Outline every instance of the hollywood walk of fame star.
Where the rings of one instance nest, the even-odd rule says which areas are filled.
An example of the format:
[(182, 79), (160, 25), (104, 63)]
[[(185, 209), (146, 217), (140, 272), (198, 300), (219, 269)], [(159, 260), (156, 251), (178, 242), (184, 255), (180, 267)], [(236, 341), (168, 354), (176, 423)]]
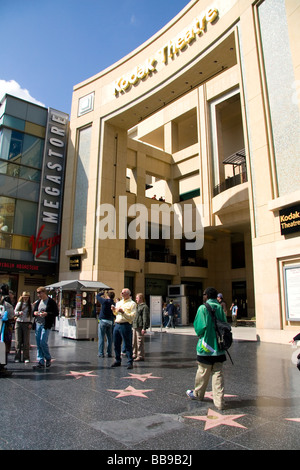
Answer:
[(196, 420), (204, 421), (206, 422), (204, 430), (207, 430), (216, 427), (220, 425), (225, 425), (247, 429), (246, 427), (240, 424), (235, 422), (234, 420), (243, 416), (245, 416), (244, 414), (240, 415), (223, 415), (213, 410), (209, 409), (208, 408), (207, 416), (185, 416), (185, 418), (195, 419)]
[[(207, 398), (213, 399), (213, 392), (211, 391), (207, 392), (206, 391), (204, 397)], [(224, 397), (225, 398), (237, 397), (237, 395), (235, 395), (225, 394)]]
[(145, 394), (145, 393), (153, 391), (153, 389), (143, 390), (138, 390), (131, 386), (128, 386), (126, 389), (122, 390), (107, 389), (110, 391), (118, 393), (118, 394), (116, 397), (116, 398), (129, 396), (136, 396), (141, 397), (148, 398)]
[(96, 377), (97, 375), (91, 373), (94, 371), (78, 372), (74, 371), (70, 371), (70, 373), (65, 375), (69, 376), (73, 376), (75, 379), (79, 379), (84, 376), (89, 377)]
[(144, 374), (138, 374), (130, 373), (130, 377), (122, 377), (125, 379), (136, 379), (140, 381), (144, 382), (148, 379), (161, 379), (161, 377), (152, 376), (152, 373)]
[(298, 422), (300, 422), (300, 418), (293, 418), (295, 419), (290, 418), (286, 418), (286, 420)]

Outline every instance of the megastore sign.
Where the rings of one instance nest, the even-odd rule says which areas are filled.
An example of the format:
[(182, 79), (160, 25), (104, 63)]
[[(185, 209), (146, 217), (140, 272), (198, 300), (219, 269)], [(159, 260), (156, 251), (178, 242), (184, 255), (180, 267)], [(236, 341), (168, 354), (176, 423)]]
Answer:
[(209, 8), (208, 10), (194, 19), (192, 23), (173, 39), (169, 41), (152, 56), (143, 63), (138, 65), (130, 72), (121, 77), (114, 82), (114, 93), (116, 96), (130, 89), (131, 86), (136, 84), (141, 80), (152, 74), (153, 72), (158, 71), (157, 68), (159, 64), (167, 65), (169, 60), (173, 59), (191, 43), (204, 34), (207, 30), (207, 24), (212, 23), (218, 18), (219, 14), (218, 9), (214, 8)]
[(58, 249), (60, 242), (60, 232), (65, 164), (67, 142), (68, 120), (69, 115), (50, 108), (48, 112), (48, 118), (45, 141), (40, 195), (38, 216), (37, 231), (36, 235), (31, 237), (30, 241), (35, 260), (42, 261), (58, 262)]

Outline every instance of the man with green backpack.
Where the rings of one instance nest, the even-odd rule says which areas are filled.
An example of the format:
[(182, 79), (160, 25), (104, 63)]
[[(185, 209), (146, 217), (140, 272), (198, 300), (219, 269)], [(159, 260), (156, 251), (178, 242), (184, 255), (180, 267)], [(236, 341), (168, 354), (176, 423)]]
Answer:
[(203, 400), (210, 377), (212, 375), (212, 381), (213, 401), (216, 408), (220, 410), (224, 408), (224, 388), (223, 363), (226, 359), (225, 350), (220, 343), (220, 338), (216, 330), (216, 321), (228, 325), (226, 321), (226, 316), (222, 308), (217, 299), (218, 292), (214, 287), (209, 287), (204, 290), (203, 296), (204, 304), (199, 307), (194, 322), (194, 328), (196, 333), (199, 338), (197, 345), (197, 357), (198, 367), (195, 379), (195, 386), (194, 390), (187, 390), (186, 394), (189, 398), (194, 399)]

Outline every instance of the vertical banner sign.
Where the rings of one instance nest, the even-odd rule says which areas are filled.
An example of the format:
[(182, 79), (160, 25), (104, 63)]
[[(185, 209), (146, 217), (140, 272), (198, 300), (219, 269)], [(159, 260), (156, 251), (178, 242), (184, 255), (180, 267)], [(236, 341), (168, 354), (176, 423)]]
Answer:
[(31, 243), (35, 261), (39, 261), (57, 263), (59, 254), (62, 208), (65, 166), (69, 115), (65, 113), (49, 108), (48, 113), (43, 160), (37, 227), (36, 237), (31, 237), (30, 241)]

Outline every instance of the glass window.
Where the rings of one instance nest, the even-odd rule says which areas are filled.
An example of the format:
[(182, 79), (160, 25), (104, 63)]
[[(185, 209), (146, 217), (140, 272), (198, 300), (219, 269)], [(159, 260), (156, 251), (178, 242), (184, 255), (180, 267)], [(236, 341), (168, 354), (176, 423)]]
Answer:
[(22, 160), (22, 164), (37, 168), (41, 168), (42, 164), (44, 144), (43, 140), (37, 137), (32, 136), (27, 134), (24, 135), (23, 149)]
[(1, 220), (0, 225), (0, 232), (7, 232), (12, 233), (13, 231), (13, 225), (15, 209), (15, 199), (6, 197), (0, 196), (0, 216)]
[(15, 162), (22, 162), (22, 164), (41, 169), (43, 157), (44, 143), (43, 139), (28, 134), (24, 134), (20, 132), (4, 128), (0, 132), (0, 158), (4, 160), (12, 160)]
[(0, 232), (11, 233), (27, 236), (35, 235), (37, 215), (38, 205), (37, 203), (0, 196)]
[(35, 235), (36, 227), (38, 204), (32, 202), (20, 200), (16, 200), (15, 210), (14, 225), (14, 233), (15, 233), (27, 236)]
[(73, 231), (72, 248), (79, 248), (85, 246), (86, 228), (87, 204), (87, 200), (89, 180), (90, 147), (91, 141), (91, 127), (82, 129), (79, 133), (78, 154), (77, 166), (75, 202)]
[[(40, 182), (41, 176), (41, 171), (34, 168), (30, 168), (23, 166), (19, 166), (19, 171), (18, 176), (21, 178), (29, 180), (36, 182)], [(1, 165), (0, 167), (1, 169)]]
[(23, 134), (17, 131), (11, 131), (11, 137), (8, 156), (8, 160), (12, 160), (15, 162), (20, 160), (22, 152), (23, 136)]
[[(41, 173), (39, 169), (42, 167), (44, 144), (43, 139), (27, 134), (20, 133), (20, 132), (8, 129), (2, 129), (0, 132), (0, 173), (17, 178), (21, 178), (38, 182), (40, 181)], [(7, 160), (11, 163), (6, 163)], [(24, 165), (20, 165), (21, 162)]]

